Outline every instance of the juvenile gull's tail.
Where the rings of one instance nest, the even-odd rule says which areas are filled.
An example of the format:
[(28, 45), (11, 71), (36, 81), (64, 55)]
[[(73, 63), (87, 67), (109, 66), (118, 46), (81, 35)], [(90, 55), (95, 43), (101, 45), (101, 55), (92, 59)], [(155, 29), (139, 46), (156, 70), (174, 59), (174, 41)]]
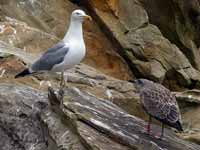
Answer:
[(175, 128), (180, 131), (184, 131), (180, 122), (181, 121), (177, 121), (174, 125)]

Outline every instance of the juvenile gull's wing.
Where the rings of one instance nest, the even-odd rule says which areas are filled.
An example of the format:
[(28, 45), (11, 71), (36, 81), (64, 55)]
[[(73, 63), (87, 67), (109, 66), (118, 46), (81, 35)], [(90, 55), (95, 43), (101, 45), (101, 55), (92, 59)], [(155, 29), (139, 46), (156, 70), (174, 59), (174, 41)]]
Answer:
[(141, 90), (141, 99), (145, 110), (151, 115), (160, 120), (164, 120), (172, 124), (176, 122), (180, 119), (180, 114), (177, 102), (175, 96), (167, 89), (161, 85), (154, 83), (151, 84), (153, 85), (144, 88), (144, 89)]
[(66, 44), (68, 43), (60, 42), (54, 46), (46, 51), (31, 67), (31, 69), (33, 72), (46, 71), (50, 71), (53, 67), (55, 65), (61, 63), (64, 59), (65, 55), (68, 53), (69, 49), (69, 45)]

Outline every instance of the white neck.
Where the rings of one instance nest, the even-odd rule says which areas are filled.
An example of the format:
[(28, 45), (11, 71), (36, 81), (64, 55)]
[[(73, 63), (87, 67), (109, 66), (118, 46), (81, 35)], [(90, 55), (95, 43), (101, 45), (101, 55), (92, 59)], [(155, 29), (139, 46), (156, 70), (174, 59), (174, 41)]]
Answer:
[(71, 18), (71, 19), (68, 31), (65, 35), (63, 41), (67, 43), (68, 42), (71, 40), (74, 40), (75, 38), (81, 42), (83, 41), (83, 37), (82, 26), (82, 22), (79, 20), (78, 20)]

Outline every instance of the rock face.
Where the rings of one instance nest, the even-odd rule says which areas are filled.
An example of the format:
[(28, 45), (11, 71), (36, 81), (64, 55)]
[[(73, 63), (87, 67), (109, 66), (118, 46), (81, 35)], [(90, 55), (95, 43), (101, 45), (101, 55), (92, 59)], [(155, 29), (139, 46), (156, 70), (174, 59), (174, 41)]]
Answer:
[[(177, 100), (178, 100), (181, 107), (182, 114), (184, 122), (186, 128), (185, 129), (185, 134), (182, 135), (183, 138), (197, 143), (199, 144), (200, 142), (199, 130), (200, 128), (200, 121), (199, 115), (200, 111), (199, 107), (200, 97), (200, 91), (193, 89), (195, 90), (190, 90), (182, 92), (175, 92)], [(194, 117), (195, 115), (197, 117)], [(192, 115), (193, 117), (191, 117)]]
[[(147, 116), (141, 108), (138, 94), (135, 89), (134, 85), (118, 79), (130, 79), (134, 76), (148, 78), (162, 83), (174, 90), (181, 90), (187, 88), (199, 87), (200, 77), (198, 63), (198, 22), (198, 15), (191, 19), (187, 12), (197, 12), (199, 1), (167, 1), (160, 4), (158, 0), (153, 0), (151, 4), (146, 0), (80, 0), (71, 0), (84, 7), (93, 18), (93, 22), (85, 22), (84, 27), (84, 34), (88, 51), (84, 64), (81, 64), (66, 72), (69, 87), (66, 91), (65, 100), (65, 108), (62, 112), (55, 101), (53, 108), (46, 107), (48, 102), (47, 97), (46, 89), (42, 88), (38, 91), (38, 84), (44, 76), (28, 77), (15, 80), (13, 76), (25, 67), (21, 60), (9, 54), (0, 53), (0, 104), (0, 113), (0, 132), (4, 140), (0, 141), (0, 146), (6, 149), (36, 149), (46, 149), (47, 140), (53, 150), (61, 148), (80, 150), (89, 149), (127, 149), (145, 149), (150, 147), (154, 149), (164, 149), (167, 145), (170, 149), (200, 149), (195, 145), (181, 140), (171, 131), (167, 129), (167, 138), (162, 142), (143, 134), (145, 121)], [(18, 0), (14, 1), (8, 0), (1, 0), (0, 5), (0, 50), (15, 50), (14, 55), (21, 56), (28, 63), (45, 50), (60, 40), (66, 31), (71, 11), (79, 7), (66, 0)], [(199, 90), (191, 90), (189, 91), (176, 93), (180, 106), (183, 119), (183, 124), (185, 131), (180, 137), (200, 144)], [(59, 87), (59, 75), (53, 75), (50, 79), (54, 88)], [(38, 138), (38, 145), (32, 146)], [(154, 126), (154, 130), (158, 130), (158, 126)], [(51, 101), (57, 100), (54, 96)], [(3, 77), (4, 68), (6, 72)], [(36, 102), (38, 100), (45, 103)]]
[[(84, 93), (89, 93), (90, 97), (92, 95), (96, 97), (95, 104), (97, 99), (101, 101), (103, 99), (107, 99), (108, 103), (113, 105), (115, 104), (128, 112), (128, 113), (146, 120), (149, 118), (144, 112), (139, 102), (139, 96), (135, 89), (134, 85), (125, 81), (122, 81), (105, 75), (98, 71), (93, 68), (83, 64), (81, 64), (72, 69), (67, 71), (66, 73), (68, 80), (67, 86), (73, 87), (77, 90), (79, 90)], [(184, 99), (180, 99), (185, 96), (183, 94), (179, 99), (182, 112), (183, 122), (184, 127), (185, 131), (184, 134), (180, 134), (180, 137), (196, 142), (200, 141), (198, 136), (195, 137), (195, 141), (191, 138), (196, 135), (193, 133), (199, 133), (199, 115), (199, 111), (198, 107), (194, 106), (184, 100), (188, 97), (186, 95)], [(30, 88), (30, 86), (38, 88), (39, 81), (43, 77), (32, 77), (22, 78), (18, 80), (13, 79), (8, 73), (5, 77), (1, 78), (0, 82), (7, 82), (10, 86), (15, 84), (19, 85), (25, 88), (19, 88), (23, 91), (29, 90), (37, 91)], [(58, 80), (60, 76), (56, 75), (49, 78), (54, 88), (56, 88), (60, 85)], [(11, 95), (10, 100), (15, 97), (19, 97), (11, 93), (7, 93), (4, 91), (3, 93)], [(43, 96), (44, 102), (46, 99), (47, 93), (40, 92)], [(74, 97), (70, 93), (66, 93), (66, 99), (69, 95), (72, 99)], [(54, 134), (60, 127), (55, 128), (53, 132)], [(39, 99), (28, 94), (27, 98), (28, 97), (32, 97), (35, 99)], [(154, 132), (160, 132), (158, 126)], [(62, 133), (64, 133), (65, 128), (59, 135), (55, 135), (56, 138)], [(23, 94), (21, 95), (26, 95), (26, 92), (17, 92)], [(61, 115), (59, 114), (52, 119), (58, 118)], [(98, 141), (94, 142), (90, 142), (95, 145)], [(22, 84), (28, 85), (26, 87), (22, 86)], [(60, 122), (58, 119), (54, 122)], [(84, 134), (88, 133), (86, 129)], [(191, 119), (191, 115), (193, 116), (192, 121)], [(99, 132), (96, 137), (99, 137)], [(181, 94), (182, 93), (178, 93), (177, 96)], [(9, 104), (6, 108), (10, 107)], [(8, 88), (2, 88), (3, 90)], [(46, 89), (40, 89), (41, 91)], [(1, 98), (6, 96), (0, 96)], [(42, 96), (41, 98), (38, 100), (42, 100)], [(55, 126), (52, 123), (51, 126)], [(84, 99), (79, 99), (82, 101)], [(75, 139), (70, 139), (73, 141)], [(143, 123), (142, 127), (145, 124)], [(18, 98), (19, 100), (22, 98)], [(193, 123), (190, 125), (191, 122)], [(61, 139), (64, 140), (65, 138)], [(104, 111), (104, 109), (101, 110)]]
[[(146, 124), (140, 119), (128, 114), (118, 107), (105, 99), (99, 99), (89, 94), (80, 91), (78, 88), (66, 89), (66, 94), (64, 97), (65, 102), (62, 111), (59, 107), (59, 102), (51, 89), (49, 92), (49, 101), (47, 97), (47, 93), (38, 91), (26, 86), (9, 84), (1, 84), (0, 92), (1, 112), (0, 127), (4, 130), (0, 130), (1, 135), (4, 137), (0, 142), (2, 150), (10, 150), (14, 149), (16, 150), (27, 149), (46, 150), (48, 146), (50, 150), (65, 149), (84, 150), (88, 149), (115, 150), (144, 149), (148, 148), (158, 150), (168, 148), (171, 150), (198, 150), (200, 147), (194, 144), (181, 140), (171, 131), (167, 130), (166, 137), (163, 141), (157, 140), (143, 133)], [(156, 125), (152, 128), (155, 130), (158, 128)]]
[[(199, 65), (198, 38), (199, 34), (198, 17), (198, 12), (199, 2), (194, 0), (189, 2), (185, 1), (182, 2), (170, 1), (160, 4), (158, 0), (154, 0), (151, 4), (147, 1), (143, 0), (138, 1), (136, 0), (121, 1), (123, 0), (107, 0), (99, 1), (95, 0), (89, 1), (86, 0), (79, 2), (86, 7), (93, 16), (95, 22), (91, 23), (86, 22), (84, 27), (86, 43), (88, 50), (86, 58), (84, 62), (100, 70), (105, 73), (121, 79), (129, 79), (133, 77), (131, 72), (126, 63), (127, 62), (132, 71), (135, 76), (148, 78), (162, 83), (174, 90), (179, 90), (183, 88), (199, 87), (200, 77), (198, 63)], [(34, 52), (42, 51), (56, 43), (65, 33), (71, 11), (77, 7), (69, 1), (60, 0), (58, 1), (53, 0), (49, 1), (46, 0), (42, 1), (3, 1), (0, 3), (1, 9), (1, 24), (1, 40), (9, 42), (20, 48), (25, 48), (27, 51)], [(156, 14), (160, 14), (159, 12), (163, 13), (162, 17), (157, 17)], [(51, 33), (48, 37), (45, 33)], [(17, 20), (19, 20), (27, 23), (25, 24)], [(162, 7), (164, 11), (159, 11)], [(119, 56), (116, 52), (117, 51), (122, 57)], [(164, 10), (163, 6), (167, 6)], [(101, 31), (105, 32), (106, 36)], [(155, 26), (158, 25), (159, 29)], [(12, 14), (10, 11), (12, 8)]]
[[(39, 101), (44, 101), (44, 97), (38, 91), (37, 93), (32, 89), (30, 89), (26, 91), (22, 90), (23, 88), (18, 87), (14, 88), (13, 85), (8, 86), (4, 85), (2, 85), (0, 97), (1, 104), (0, 123), (0, 133), (2, 137), (0, 144), (2, 150), (13, 150), (13, 149), (17, 150), (30, 149), (32, 148), (37, 150), (46, 149), (47, 149), (48, 136), (47, 128), (41, 120), (39, 114), (36, 110), (32, 109), (31, 103), (34, 104), (32, 100), (36, 99)], [(8, 94), (10, 90), (13, 90), (12, 94)], [(16, 98), (14, 101), (14, 97)]]
[(184, 0), (180, 1), (176, 0), (172, 0), (166, 1), (163, 3), (158, 0), (154, 0), (150, 2), (147, 0), (140, 0), (144, 5), (144, 6), (148, 13), (150, 20), (150, 22), (156, 25), (160, 28), (162, 32), (168, 39), (174, 43), (179, 46), (180, 50), (184, 53), (189, 60), (193, 66), (199, 70), (200, 68), (199, 64), (200, 64), (199, 60), (199, 56), (200, 36), (200, 1), (196, 0), (189, 0), (191, 1)]
[[(9, 1), (1, 1), (0, 4), (1, 11), (0, 16), (1, 20), (6, 22), (1, 22), (1, 36), (2, 34), (1, 40), (3, 40), (11, 42), (17, 47), (23, 48), (26, 47), (27, 51), (38, 52), (38, 50), (43, 51), (50, 47), (63, 37), (67, 29), (71, 13), (75, 9), (79, 8), (73, 4), (69, 1), (63, 0), (45, 0), (41, 1), (37, 0), (17, 1), (7, 0)], [(106, 36), (102, 33), (100, 29), (94, 21), (92, 22), (86, 22), (84, 26), (84, 36), (87, 48), (87, 54), (86, 58), (84, 62), (96, 68), (98, 68), (103, 72), (118, 78), (126, 80), (132, 78), (132, 74), (127, 65), (125, 61), (115, 52), (116, 48), (112, 45), (110, 43)], [(53, 35), (49, 37), (47, 37), (42, 33), (48, 33)], [(13, 33), (12, 29), (17, 31)], [(10, 29), (4, 30), (5, 27)], [(13, 21), (17, 23), (15, 25)], [(54, 35), (53, 40), (51, 38)], [(24, 22), (23, 25), (20, 23)]]
[[(163, 35), (160, 31), (155, 25), (151, 24), (153, 18), (156, 20), (162, 19), (162, 17), (157, 17), (157, 14), (162, 15), (161, 10), (162, 8), (158, 6), (158, 8), (153, 4), (161, 3), (160, 1), (154, 0), (152, 4), (150, 5), (151, 2), (145, 1), (129, 0), (125, 1), (121, 0), (115, 0), (111, 1), (107, 0), (101, 1), (101, 2), (93, 0), (89, 1), (85, 0), (85, 4), (94, 14), (100, 23), (105, 29), (107, 34), (113, 41), (113, 43), (117, 43), (119, 49), (121, 54), (126, 60), (131, 68), (135, 76), (148, 78), (164, 83), (173, 89), (180, 89), (173, 85), (176, 85), (174, 84), (184, 87), (198, 86), (199, 80), (200, 79), (198, 67), (193, 64), (198, 64), (199, 53), (197, 49), (194, 48), (187, 52), (193, 54), (193, 58), (189, 59), (187, 54), (182, 52), (185, 50), (180, 46), (179, 48), (168, 40)], [(176, 30), (182, 34), (184, 29), (176, 25)], [(181, 42), (186, 40), (187, 35), (180, 35)], [(147, 11), (143, 8), (142, 1), (147, 7)], [(170, 25), (171, 22), (166, 19), (165, 21)], [(109, 3), (113, 4), (116, 8), (111, 7)], [(158, 10), (153, 12), (155, 6)], [(194, 59), (195, 63), (191, 61), (195, 57), (198, 59)], [(186, 20), (184, 24), (189, 24)], [(195, 45), (190, 42), (190, 49), (191, 45)], [(167, 5), (162, 3), (163, 7)], [(181, 3), (176, 5), (182, 6)], [(173, 8), (173, 5), (168, 4)], [(190, 26), (186, 28), (191, 29)], [(164, 3), (170, 3), (169, 1)], [(174, 33), (173, 31), (168, 33)], [(168, 16), (171, 17), (169, 13)]]

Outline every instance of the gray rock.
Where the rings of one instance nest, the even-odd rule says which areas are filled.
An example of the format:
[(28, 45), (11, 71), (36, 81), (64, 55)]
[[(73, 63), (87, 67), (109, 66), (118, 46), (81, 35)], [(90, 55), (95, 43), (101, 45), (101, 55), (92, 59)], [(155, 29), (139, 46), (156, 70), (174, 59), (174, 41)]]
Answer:
[[(47, 98), (47, 93), (36, 90), (26, 86), (20, 85), (0, 84), (0, 95), (1, 110), (0, 119), (0, 132), (3, 138), (0, 142), (2, 150), (16, 149), (17, 150), (27, 150), (33, 147), (38, 150), (44, 150), (48, 147), (50, 150), (63, 149), (85, 150), (90, 149), (112, 150), (147, 149), (145, 148), (157, 150), (157, 149), (196, 150), (200, 148), (199, 146), (179, 139), (172, 131), (167, 130), (166, 134), (166, 138), (162, 141), (150, 137), (144, 133), (145, 124), (144, 121), (134, 116), (128, 114), (120, 108), (107, 100), (97, 98), (93, 96), (80, 91), (79, 89), (75, 88), (66, 89), (64, 97), (64, 108), (62, 111), (59, 107), (59, 102), (53, 90), (49, 90), (49, 96), (50, 104)], [(157, 125), (153, 125), (153, 130), (157, 129)]]
[(193, 66), (199, 70), (200, 68), (199, 54), (198, 49), (200, 45), (200, 29), (199, 31), (200, 22), (199, 18), (200, 14), (200, 1), (196, 0), (189, 0), (191, 1), (183, 0), (182, 1), (176, 0), (171, 0), (163, 2), (156, 0), (149, 1), (147, 0), (140, 0), (148, 14), (151, 23), (157, 25), (160, 29), (164, 35), (166, 37), (171, 41), (176, 44), (189, 60)]
[(189, 90), (181, 92), (174, 92), (174, 95), (175, 93), (177, 99), (182, 102), (186, 102), (200, 104), (200, 91), (196, 89), (192, 89), (194, 90)]
[[(98, 99), (95, 97), (82, 92), (76, 88), (71, 89), (67, 89), (64, 98), (64, 111), (63, 109), (64, 114), (73, 120), (74, 120), (78, 130), (78, 133), (82, 135), (83, 134), (80, 129), (85, 125), (86, 129), (92, 128), (113, 140), (133, 149), (146, 149), (147, 147), (151, 149), (171, 149), (169, 150), (177, 149), (175, 150), (182, 149), (198, 149), (199, 147), (192, 144), (186, 143), (182, 141), (171, 131), (167, 130), (167, 136), (163, 141), (157, 140), (152, 137), (150, 137), (144, 133), (145, 123), (140, 119), (134, 116), (128, 114), (120, 108), (115, 105), (114, 104), (103, 99)], [(49, 95), (51, 102), (55, 103), (59, 99), (55, 99), (55, 96), (51, 88)], [(95, 134), (89, 135), (88, 134), (94, 132), (89, 131), (86, 137), (91, 137), (91, 139), (95, 139)], [(75, 115), (68, 115), (68, 111), (69, 111)], [(153, 130), (157, 129), (157, 125), (154, 125)], [(94, 141), (95, 147), (99, 144)], [(69, 116), (74, 116), (72, 118)], [(127, 149), (126, 147), (122, 149)], [(67, 113), (64, 112), (67, 111)]]
[[(1, 85), (0, 92), (0, 101), (1, 105), (0, 112), (0, 133), (2, 137), (0, 144), (2, 150), (22, 150), (29, 149), (42, 150), (47, 149), (48, 145), (48, 137), (47, 139), (48, 134), (46, 125), (42, 122), (40, 117), (39, 112), (34, 109), (32, 109), (35, 103), (36, 105), (37, 101), (44, 101), (44, 97), (38, 92), (36, 93), (34, 89), (22, 87), (14, 87), (11, 85)], [(34, 98), (36, 101), (33, 101)]]
[[(188, 87), (200, 82), (200, 77), (198, 68), (199, 60), (199, 53), (195, 44), (194, 45), (193, 37), (199, 37), (199, 31), (195, 34), (194, 25), (187, 26), (190, 22), (187, 18), (182, 26), (180, 16), (185, 13), (184, 9), (188, 1), (178, 1), (178, 6), (181, 10), (181, 12), (177, 11), (175, 16), (170, 16), (171, 12), (166, 15), (166, 11), (169, 3), (172, 8), (176, 2), (166, 1), (164, 4), (158, 0), (153, 0), (153, 4), (150, 4), (151, 2), (143, 0), (119, 0), (116, 7), (117, 17), (112, 14), (113, 8), (106, 4), (117, 2), (114, 0), (106, 0), (99, 2), (93, 0), (91, 1), (85, 0), (86, 4), (95, 15), (97, 19), (104, 28), (103, 28), (108, 37), (112, 40), (114, 45), (118, 47), (119, 52), (125, 59), (128, 63), (135, 76), (146, 78), (162, 83), (165, 83), (174, 89), (178, 87)], [(173, 35), (173, 30), (176, 30), (176, 33), (179, 34), (179, 40), (186, 44), (188, 49), (184, 53), (181, 46), (177, 44), (177, 46), (172, 43), (167, 39), (163, 35), (155, 25), (151, 24), (153, 19), (161, 21), (164, 20), (163, 28), (166, 28), (172, 24), (172, 30), (166, 32)], [(168, 18), (162, 16), (176, 17), (174, 22), (179, 21), (175, 25), (170, 22), (172, 20), (167, 20)], [(147, 3), (147, 5), (142, 6), (142, 2)], [(189, 30), (193, 30), (190, 32), (185, 32), (185, 29)], [(189, 52), (193, 57), (187, 57)], [(194, 85), (199, 88), (199, 84)], [(172, 85), (170, 81), (174, 81)], [(162, 7), (158, 7), (162, 4)], [(148, 20), (150, 15), (150, 21)], [(198, 36), (195, 35), (198, 33)]]
[[(81, 9), (69, 1), (63, 0), (41, 0), (43, 1), (35, 0), (15, 0), (17, 1), (8, 0), (6, 1), (4, 0), (0, 2), (0, 6), (1, 10), (0, 15), (1, 22), (0, 23), (0, 40), (5, 41), (10, 44), (23, 49), (27, 52), (33, 53), (37, 54), (51, 47), (61, 39), (62, 39), (67, 30), (70, 18), (71, 12), (75, 9)], [(102, 32), (98, 26), (95, 20), (91, 21), (92, 22), (86, 21), (84, 24), (84, 39), (86, 43), (87, 51), (87, 55), (84, 61), (88, 64), (100, 70), (105, 73), (113, 76), (117, 78), (127, 80), (131, 78), (132, 74), (126, 63), (121, 56), (116, 53), (115, 49), (115, 45), (112, 45), (109, 40)]]

